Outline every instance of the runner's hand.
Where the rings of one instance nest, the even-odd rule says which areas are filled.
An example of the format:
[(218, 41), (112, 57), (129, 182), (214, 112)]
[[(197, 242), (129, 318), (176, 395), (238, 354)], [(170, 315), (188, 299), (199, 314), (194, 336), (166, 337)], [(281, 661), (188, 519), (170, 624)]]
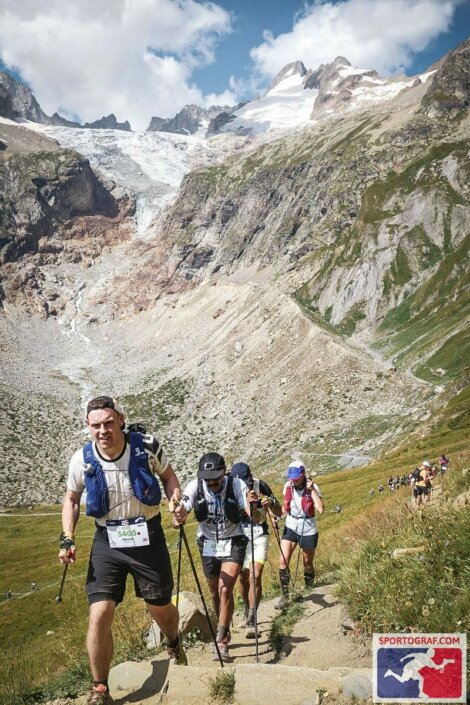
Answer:
[(265, 495), (264, 495), (260, 497), (260, 500), (262, 507), (266, 509), (272, 505), (272, 501), (271, 498)]
[(249, 490), (247, 494), (247, 501), (251, 504), (257, 504), (258, 502), (258, 497), (255, 491), (253, 490)]
[(174, 507), (173, 514), (173, 526), (177, 527), (178, 526), (185, 523), (188, 513), (185, 508), (183, 503), (181, 501)]
[(74, 540), (73, 534), (66, 532), (62, 532), (59, 538), (59, 552), (58, 557), (60, 562), (64, 564), (67, 563), (74, 563), (76, 556), (76, 548)]

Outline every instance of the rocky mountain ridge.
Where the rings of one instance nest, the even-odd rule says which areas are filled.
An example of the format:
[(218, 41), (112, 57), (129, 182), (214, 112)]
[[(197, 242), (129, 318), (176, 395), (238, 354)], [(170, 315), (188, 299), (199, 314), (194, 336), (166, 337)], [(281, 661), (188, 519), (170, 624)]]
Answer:
[(128, 121), (121, 123), (117, 122), (115, 115), (111, 114), (93, 122), (81, 125), (77, 122), (68, 120), (56, 112), (52, 116), (48, 116), (42, 109), (29, 87), (18, 81), (6, 72), (0, 72), (0, 116), (15, 121), (27, 120), (39, 124), (59, 126), (74, 128), (99, 129), (114, 129), (130, 131), (130, 125)]
[[(469, 131), (465, 74), (469, 42), (457, 49), (428, 80), (366, 109), (342, 112), (283, 135), (221, 133), (207, 141), (195, 136), (126, 133), (40, 128), (63, 142), (62, 147), (36, 132), (3, 121), (0, 136), (8, 145), (0, 154), (2, 189), (2, 307), (0, 323), (4, 379), (0, 391), (8, 416), (2, 423), (4, 467), (17, 467), (13, 483), (4, 478), (1, 502), (29, 501), (27, 491), (33, 486), (35, 500), (59, 498), (67, 455), (81, 442), (83, 403), (92, 393), (109, 392), (121, 396), (130, 417), (156, 429), (181, 477), (193, 474), (198, 455), (210, 448), (220, 449), (230, 461), (242, 456), (277, 477), (292, 455), (300, 453), (309, 466), (325, 471), (365, 461), (428, 418), (448, 382), (461, 376), (468, 342), (465, 323), (468, 309)], [(170, 198), (159, 200), (163, 209), (141, 237), (133, 223), (134, 199), (122, 188), (130, 177), (136, 192), (144, 188), (130, 155), (147, 173), (167, 158), (168, 173), (175, 173), (176, 155), (183, 156)], [(102, 175), (94, 174), (88, 162), (69, 147), (87, 144)], [(15, 434), (29, 435), (34, 453), (17, 456)], [(289, 69), (272, 91), (301, 76)], [(56, 430), (57, 441), (42, 443), (45, 426)], [(349, 71), (342, 59), (331, 72)], [(143, 167), (142, 152), (150, 159)]]
[(207, 109), (191, 104), (185, 106), (172, 118), (166, 118), (152, 117), (149, 125), (147, 131), (167, 132), (186, 135), (190, 134), (194, 134), (199, 131), (206, 132), (210, 122), (220, 114), (232, 110), (227, 106), (212, 106)]

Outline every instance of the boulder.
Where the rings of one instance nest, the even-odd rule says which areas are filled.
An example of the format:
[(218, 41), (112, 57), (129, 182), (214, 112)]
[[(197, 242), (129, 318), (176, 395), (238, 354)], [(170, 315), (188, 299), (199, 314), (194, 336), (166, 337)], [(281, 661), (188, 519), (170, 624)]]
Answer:
[[(179, 594), (179, 602), (178, 607), (180, 618), (179, 627), (182, 634), (186, 635), (197, 628), (201, 639), (206, 642), (212, 641), (212, 637), (201, 598), (198, 595), (188, 591), (181, 591)], [(162, 643), (162, 637), (158, 625), (153, 621), (146, 637), (147, 648), (156, 648)], [(207, 604), (212, 624), (215, 630), (216, 621), (211, 607)], [(172, 598), (173, 604), (176, 604), (176, 594)]]

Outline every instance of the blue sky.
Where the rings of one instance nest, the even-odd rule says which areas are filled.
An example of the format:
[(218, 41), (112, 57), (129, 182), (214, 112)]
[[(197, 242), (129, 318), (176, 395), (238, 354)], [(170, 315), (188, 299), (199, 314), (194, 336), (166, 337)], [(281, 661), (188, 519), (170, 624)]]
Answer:
[(312, 69), (342, 54), (358, 67), (376, 69), (382, 75), (419, 73), (468, 36), (470, 25), (470, 0), (273, 0), (85, 0), (0, 0), (0, 62), (30, 85), (42, 107), (50, 115), (56, 110), (67, 117), (88, 122), (114, 111), (119, 121), (128, 119), (134, 129), (145, 130), (152, 116), (171, 117), (189, 102), (204, 106), (230, 104), (249, 99), (266, 89), (272, 79), (285, 64), (299, 59)]
[[(233, 33), (225, 38), (220, 48), (220, 54), (224, 58), (195, 72), (194, 77), (200, 87), (206, 92), (222, 92), (228, 84), (231, 75), (243, 76), (246, 80), (253, 69), (249, 54), (251, 48), (261, 43), (264, 30), (269, 29), (276, 35), (292, 30), (294, 17), (301, 9), (304, 3), (294, 0), (221, 0), (217, 3), (233, 14)], [(407, 75), (415, 75), (422, 72), (434, 62), (467, 38), (470, 33), (470, 0), (467, 0), (456, 7), (449, 31), (440, 33), (436, 38), (430, 41), (426, 49), (412, 55), (412, 62), (406, 71)]]

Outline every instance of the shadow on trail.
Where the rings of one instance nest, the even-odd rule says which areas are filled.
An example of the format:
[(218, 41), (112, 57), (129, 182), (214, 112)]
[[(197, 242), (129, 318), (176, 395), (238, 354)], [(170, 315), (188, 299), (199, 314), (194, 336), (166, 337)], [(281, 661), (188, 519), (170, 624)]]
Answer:
[(123, 694), (121, 698), (113, 697), (113, 705), (123, 705), (126, 703), (140, 703), (144, 700), (157, 694), (162, 692), (167, 681), (170, 662), (166, 659), (162, 660), (156, 660), (152, 662), (152, 674), (142, 685), (139, 689), (134, 692)]
[(339, 602), (339, 600), (335, 598), (331, 601), (325, 600), (324, 594), (318, 593), (313, 593), (310, 595), (302, 596), (299, 603), (304, 603), (311, 602), (319, 606), (323, 609), (331, 608), (336, 606)]

